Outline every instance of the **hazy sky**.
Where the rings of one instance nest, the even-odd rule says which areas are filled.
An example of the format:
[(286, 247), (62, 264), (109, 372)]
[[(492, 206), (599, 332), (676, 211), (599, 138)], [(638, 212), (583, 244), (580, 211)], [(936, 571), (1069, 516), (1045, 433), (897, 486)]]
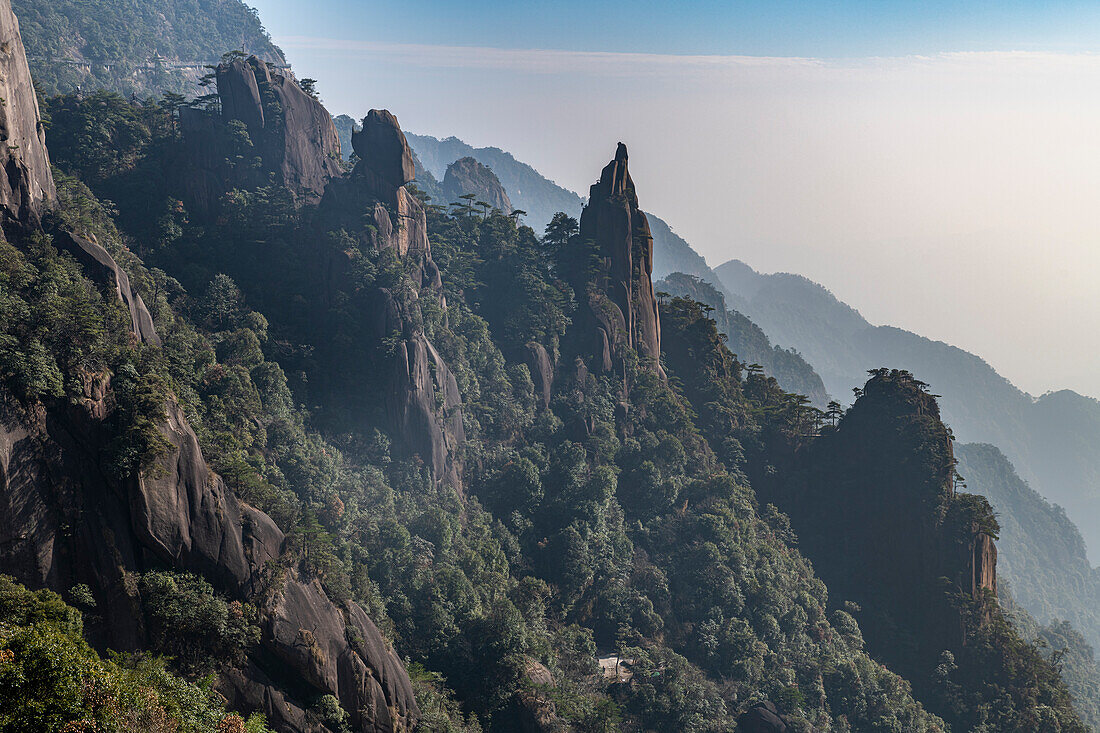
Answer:
[(393, 110), (406, 130), (502, 147), (562, 185), (584, 194), (621, 139), (630, 147), (632, 172), (643, 207), (662, 216), (715, 266), (734, 256), (763, 271), (792, 270), (821, 282), (875, 323), (897, 325), (977, 353), (1022, 388), (1035, 394), (1066, 387), (1100, 397), (1100, 299), (1096, 287), (1100, 257), (1100, 3), (946, 2), (580, 2), (364, 2), (360, 0), (252, 0), (299, 75), (314, 77), (330, 111), (361, 116), (373, 106)]

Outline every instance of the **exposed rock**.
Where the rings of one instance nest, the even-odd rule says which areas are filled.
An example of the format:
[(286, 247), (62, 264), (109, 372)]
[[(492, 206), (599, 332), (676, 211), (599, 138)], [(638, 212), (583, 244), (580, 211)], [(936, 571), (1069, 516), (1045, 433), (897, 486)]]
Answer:
[[(192, 213), (207, 215), (216, 211), (218, 199), (226, 191), (235, 187), (250, 188), (273, 182), (289, 189), (300, 202), (313, 203), (319, 200), (329, 180), (341, 174), (340, 142), (332, 118), (319, 101), (304, 91), (292, 78), (273, 72), (265, 62), (254, 56), (245, 59), (236, 59), (219, 64), (215, 73), (221, 104), (221, 113), (181, 108), (180, 122), (186, 143), (186, 157), (177, 184)], [(234, 122), (244, 127), (251, 149), (246, 153), (238, 148), (243, 142), (229, 133)], [(258, 157), (261, 163), (258, 168), (248, 164), (248, 157)], [(241, 162), (228, 162), (243, 157)]]
[[(828, 587), (832, 599), (854, 601), (863, 609), (857, 616), (869, 653), (912, 681), (919, 699), (929, 692), (929, 676), (945, 649), (960, 654), (975, 623), (990, 617), (993, 605), (986, 596), (997, 594), (996, 549), (989, 533), (993, 514), (984, 498), (955, 493), (952, 442), (934, 397), (910, 373), (877, 369), (837, 428), (828, 430), (811, 447), (790, 459), (777, 454), (767, 457), (775, 466), (795, 465), (789, 474), (749, 476), (762, 501), (772, 502), (789, 515), (801, 548)], [(974, 618), (955, 600), (966, 595), (981, 613)]]
[[(349, 176), (331, 181), (320, 204), (317, 221), (322, 231), (342, 230), (357, 239), (360, 246), (375, 250), (392, 249), (409, 264), (417, 292), (411, 295), (380, 288), (366, 298), (362, 321), (370, 326), (369, 338), (376, 342), (399, 337), (382, 369), (390, 377), (382, 392), (389, 429), (395, 437), (395, 449), (417, 455), (432, 468), (434, 477), (460, 487), (462, 468), (455, 456), (465, 441), (459, 389), (454, 375), (421, 328), (419, 294), (429, 289), (444, 303), (439, 269), (433, 260), (427, 234), (426, 214), (421, 202), (404, 187), (415, 175), (413, 155), (395, 117), (386, 110), (371, 110), (352, 139), (359, 161)], [(355, 289), (346, 278), (353, 263), (338, 253), (324, 264), (327, 292)]]
[(328, 597), (317, 580), (305, 582), (291, 573), (266, 605), (263, 644), (268, 651), (299, 675), (299, 679), (317, 690), (336, 693), (345, 709), (351, 714), (354, 730), (369, 733), (405, 730), (411, 712), (417, 709), (411, 686), (403, 668), (374, 625), (358, 606), (350, 603), (341, 610)]
[(446, 201), (441, 203), (451, 203), (459, 201), (462, 195), (473, 194), (475, 198), (474, 203), (481, 201), (489, 204), (494, 209), (509, 215), (513, 210), (513, 206), (503, 186), (493, 171), (472, 157), (464, 157), (449, 165), (442, 183), (443, 191)]
[(539, 396), (543, 407), (548, 407), (551, 398), (554, 375), (554, 369), (547, 351), (544, 346), (536, 342), (531, 342), (526, 345), (525, 362), (529, 369), (536, 392)]
[[(430, 248), (427, 235), (426, 215), (421, 202), (404, 187), (414, 179), (415, 169), (412, 153), (395, 116), (386, 110), (371, 110), (363, 122), (363, 129), (353, 133), (352, 139), (359, 161), (349, 177), (332, 181), (326, 190), (321, 206), (320, 219), (322, 227), (327, 230), (341, 229), (357, 233), (361, 241), (376, 249), (393, 248), (402, 256), (412, 254), (430, 261)], [(362, 227), (365, 212), (370, 218), (371, 227)]]
[(411, 150), (395, 116), (387, 110), (371, 109), (363, 121), (362, 129), (352, 133), (352, 145), (361, 162), (380, 179), (382, 186), (397, 188), (415, 179), (415, 165)]
[(47, 203), (55, 197), (55, 191), (45, 141), (45, 134), (18, 24), (9, 0), (0, 0), (0, 101), (0, 162), (5, 170), (0, 182), (0, 206), (3, 222), (30, 225), (38, 222)]
[(584, 248), (593, 245), (603, 262), (603, 276), (591, 282), (585, 263), (587, 250), (577, 253), (576, 271), (571, 278), (580, 299), (587, 305), (580, 312), (580, 348), (594, 371), (622, 370), (626, 349), (634, 349), (644, 364), (664, 375), (660, 365), (660, 320), (652, 283), (653, 242), (645, 214), (639, 208), (634, 185), (628, 171), (628, 158), (626, 146), (619, 142), (615, 157), (603, 170), (599, 181), (591, 187), (589, 201), (581, 215), (579, 241)]
[[(90, 587), (100, 615), (88, 628), (93, 644), (131, 652), (147, 646), (138, 591), (132, 574), (162, 567), (204, 575), (220, 592), (243, 601), (269, 597), (260, 621), (267, 633), (244, 668), (228, 674), (219, 684), (229, 699), (246, 710), (263, 710), (279, 731), (306, 731), (303, 709), (316, 696), (333, 693), (353, 716), (357, 731), (376, 733), (411, 730), (419, 715), (404, 668), (362, 610), (353, 604), (336, 605), (315, 581), (305, 582), (290, 574), (280, 588), (271, 591), (266, 566), (282, 554), (283, 534), (267, 515), (240, 502), (204, 461), (196, 438), (177, 404), (169, 401), (162, 431), (173, 449), (142, 474), (119, 481), (101, 461), (110, 437), (103, 420), (111, 398), (104, 379), (88, 374), (83, 405), (28, 408), (0, 389), (0, 566), (30, 587), (49, 587), (62, 593), (80, 582)], [(290, 638), (301, 629), (312, 632), (320, 658)]]
[(738, 721), (737, 733), (793, 733), (794, 729), (789, 726), (786, 720), (779, 712), (775, 705), (769, 701), (755, 703), (745, 712), (739, 716)]
[(53, 240), (58, 249), (71, 255), (80, 263), (86, 276), (97, 282), (114, 288), (115, 292), (130, 314), (131, 330), (142, 343), (160, 345), (160, 339), (156, 332), (152, 317), (141, 297), (131, 286), (126, 272), (103, 247), (93, 240), (65, 231), (55, 233)]

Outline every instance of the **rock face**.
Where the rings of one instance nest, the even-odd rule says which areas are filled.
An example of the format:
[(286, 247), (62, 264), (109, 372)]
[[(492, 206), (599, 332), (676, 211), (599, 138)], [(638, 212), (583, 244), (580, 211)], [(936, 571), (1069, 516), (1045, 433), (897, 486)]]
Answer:
[[(314, 203), (319, 200), (329, 180), (342, 173), (339, 138), (331, 117), (319, 101), (306, 92), (292, 79), (272, 71), (265, 62), (253, 56), (246, 59), (236, 59), (219, 64), (215, 73), (221, 105), (221, 113), (185, 108), (181, 110), (180, 121), (186, 143), (186, 152), (178, 183), (190, 211), (200, 215), (215, 213), (219, 197), (232, 187), (250, 188), (273, 182), (290, 190), (299, 202)], [(249, 162), (258, 158), (258, 167)], [(239, 135), (247, 132), (247, 141)]]
[(507, 215), (513, 211), (513, 206), (501, 182), (493, 171), (472, 157), (465, 157), (451, 163), (448, 167), (442, 183), (443, 193), (446, 201), (440, 203), (452, 203), (460, 200), (460, 196), (470, 194), (475, 196), (474, 203), (481, 201), (488, 203), (491, 207)]
[(5, 172), (0, 185), (0, 206), (3, 223), (38, 223), (46, 204), (54, 198), (55, 192), (45, 141), (45, 134), (18, 24), (9, 0), (0, 0), (0, 97), (4, 101), (0, 106), (0, 158)]
[(619, 142), (615, 157), (603, 170), (599, 181), (590, 188), (589, 202), (581, 214), (579, 245), (585, 250), (577, 253), (578, 266), (583, 268), (590, 246), (602, 262), (602, 271), (593, 282), (586, 271), (575, 272), (572, 278), (578, 299), (587, 304), (582, 309), (582, 337), (588, 342), (580, 347), (592, 371), (623, 369), (625, 350), (634, 349), (644, 365), (664, 375), (660, 365), (660, 318), (652, 284), (653, 241), (645, 214), (639, 209), (637, 196), (628, 169), (627, 147)]
[(771, 701), (758, 702), (752, 706), (738, 718), (737, 733), (784, 733), (793, 732), (794, 729), (789, 726), (787, 721), (779, 712)]
[[(366, 298), (362, 320), (370, 326), (367, 337), (377, 344), (386, 339), (398, 339), (381, 370), (389, 377), (383, 389), (386, 419), (397, 449), (416, 454), (430, 466), (436, 479), (461, 485), (461, 466), (455, 456), (465, 441), (459, 388), (454, 375), (421, 328), (420, 295), (431, 291), (445, 307), (439, 270), (432, 258), (424, 206), (404, 187), (415, 175), (413, 155), (395, 116), (385, 110), (371, 110), (352, 139), (359, 161), (349, 176), (331, 181), (319, 207), (317, 220), (323, 231), (342, 230), (355, 238), (361, 247), (377, 250), (390, 249), (404, 260), (413, 278), (414, 293), (399, 293), (380, 287)], [(345, 277), (352, 263), (337, 254), (337, 260), (326, 266), (329, 291), (351, 288)]]
[[(956, 493), (952, 444), (934, 397), (908, 372), (877, 370), (837, 428), (830, 429), (795, 461), (796, 468), (777, 482), (752, 476), (763, 501), (771, 501), (790, 516), (801, 549), (811, 561), (837, 603), (851, 599), (863, 609), (856, 616), (871, 654), (911, 680), (919, 695), (943, 649), (960, 652), (975, 620), (951, 598), (957, 594), (970, 599), (979, 611), (978, 619), (989, 617), (989, 597), (997, 594), (996, 551), (992, 536), (992, 511), (984, 498)], [(777, 466), (787, 464), (787, 458), (771, 456)]]
[[(48, 587), (63, 592), (80, 582), (89, 585), (105, 622), (88, 625), (94, 643), (120, 650), (137, 650), (146, 646), (139, 594), (130, 574), (163, 567), (202, 575), (229, 597), (254, 601), (267, 598), (262, 607), (263, 640), (245, 668), (229, 674), (223, 684), (230, 699), (244, 709), (262, 709), (280, 730), (305, 731), (297, 721), (307, 701), (295, 695), (335, 694), (353, 717), (356, 731), (404, 731), (414, 726), (419, 713), (404, 668), (360, 607), (350, 603), (339, 605), (330, 600), (318, 583), (291, 576), (276, 590), (264, 567), (283, 553), (284, 535), (266, 514), (240, 502), (205, 462), (195, 436), (177, 404), (169, 402), (163, 432), (173, 449), (150, 470), (119, 481), (99, 461), (109, 439), (102, 418), (110, 412), (108, 380), (89, 378), (83, 404), (60, 411), (23, 407), (6, 393), (0, 393), (0, 565), (30, 587)], [(287, 635), (309, 629), (324, 653), (319, 656), (301, 655), (301, 646)], [(301, 679), (306, 685), (291, 695), (270, 680)]]
[[(426, 214), (422, 205), (404, 186), (415, 178), (415, 168), (411, 150), (395, 116), (386, 110), (371, 110), (363, 122), (363, 129), (352, 134), (352, 142), (359, 160), (349, 177), (333, 181), (326, 189), (319, 216), (324, 228), (328, 230), (340, 229), (357, 233), (361, 241), (375, 249), (392, 248), (403, 257), (412, 254), (424, 260), (427, 266), (428, 283), (438, 278), (438, 270), (431, 260), (427, 232)], [(363, 227), (364, 211), (370, 220), (371, 227)]]
[(132, 333), (142, 342), (157, 345), (161, 343), (154, 326), (153, 319), (139, 293), (132, 289), (126, 272), (103, 247), (91, 238), (86, 238), (67, 231), (62, 231), (55, 234), (54, 243), (57, 248), (73, 256), (81, 265), (86, 276), (100, 283), (113, 288), (130, 315)]

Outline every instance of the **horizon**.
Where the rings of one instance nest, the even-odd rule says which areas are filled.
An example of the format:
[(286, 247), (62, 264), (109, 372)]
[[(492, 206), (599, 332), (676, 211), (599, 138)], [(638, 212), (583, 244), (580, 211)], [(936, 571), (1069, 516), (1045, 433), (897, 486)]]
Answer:
[[(713, 266), (737, 258), (764, 272), (794, 272), (819, 282), (875, 324), (897, 326), (979, 355), (1018, 387), (1034, 396), (1067, 388), (1096, 398), (1100, 393), (1100, 312), (1088, 273), (1099, 266), (1100, 221), (1090, 213), (1100, 190), (1100, 143), (1092, 132), (1100, 126), (1100, 55), (1084, 51), (1089, 29), (1100, 28), (1100, 11), (1074, 2), (1039, 8), (1016, 2), (1002, 14), (986, 3), (933, 24), (934, 11), (843, 2), (835, 12), (819, 3), (787, 3), (768, 9), (691, 7), (676, 20), (651, 5), (631, 18), (623, 34), (601, 25), (569, 37), (565, 19), (530, 28), (545, 9), (494, 8), (475, 33), (459, 9), (422, 2), (366, 25), (372, 5), (328, 0), (303, 11), (285, 0), (261, 0), (260, 16), (301, 77), (313, 77), (330, 112), (361, 118), (372, 106), (390, 109), (410, 132), (503, 149), (562, 186), (583, 196), (620, 139), (628, 145), (642, 206), (664, 219)], [(667, 25), (654, 53), (637, 34), (646, 23)], [(573, 21), (614, 17), (621, 5), (603, 1)], [(811, 33), (814, 21), (848, 28), (826, 44)], [(425, 18), (414, 30), (409, 13)], [(709, 12), (721, 22), (700, 25)], [(728, 34), (734, 16), (745, 22)], [(906, 53), (878, 56), (889, 47)]]

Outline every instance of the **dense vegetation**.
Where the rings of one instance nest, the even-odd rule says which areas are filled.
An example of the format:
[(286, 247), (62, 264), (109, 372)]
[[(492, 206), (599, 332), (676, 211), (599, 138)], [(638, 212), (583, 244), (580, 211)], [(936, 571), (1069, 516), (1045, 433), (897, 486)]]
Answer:
[(705, 305), (721, 333), (727, 336), (726, 346), (745, 363), (761, 365), (766, 373), (774, 377), (789, 392), (806, 395), (816, 407), (823, 409), (827, 407), (829, 400), (821, 379), (798, 353), (772, 344), (765, 333), (747, 317), (728, 307), (722, 293), (712, 285), (696, 276), (677, 271), (653, 285), (659, 291), (666, 291), (672, 295), (689, 298)]
[[(421, 287), (424, 261), (362, 246), (361, 232), (325, 229), (323, 219), (275, 186), (229, 191), (212, 220), (192, 220), (172, 190), (171, 168), (179, 153), (178, 100), (138, 103), (100, 94), (49, 100), (51, 151), (62, 171), (60, 216), (69, 228), (94, 236), (127, 266), (154, 315), (163, 347), (134, 347), (108, 293), (99, 292), (43, 237), (16, 242), (2, 253), (12, 301), (6, 304), (4, 382), (26, 401), (52, 404), (74, 394), (80, 370), (113, 373), (119, 470), (139, 468), (159, 449), (150, 430), (166, 390), (179, 397), (211, 463), (241, 497), (272, 515), (289, 536), (291, 552), (280, 561), (321, 582), (332, 598), (358, 600), (407, 658), (428, 730), (512, 729), (527, 709), (585, 731), (634, 730), (725, 731), (748, 704), (767, 697), (796, 723), (826, 730), (944, 731), (945, 723), (915, 700), (910, 685), (867, 653), (855, 607), (833, 601), (796, 544), (790, 521), (772, 505), (760, 506), (746, 476), (784, 475), (781, 458), (818, 440), (830, 418), (732, 354), (703, 305), (680, 297), (665, 304), (662, 322), (668, 380), (628, 357), (624, 374), (591, 374), (575, 365), (577, 300), (602, 276), (567, 215), (542, 237), (506, 215), (429, 205), (428, 229), (444, 288)], [(414, 319), (457, 377), (465, 426), (462, 487), (439, 480), (387, 430), (378, 397), (395, 342), (365, 336), (373, 294), (384, 291)], [(994, 624), (972, 623), (973, 652), (945, 671), (945, 691), (927, 700), (952, 721), (1026, 726), (1032, 709), (1051, 730), (1078, 730), (1054, 670), (998, 615)], [(156, 652), (171, 655), (171, 670), (193, 681), (236, 662), (256, 637), (248, 608), (231, 608), (197, 578), (152, 572), (139, 580)], [(523, 354), (532, 342), (544, 347), (559, 365), (550, 405), (542, 408)], [(630, 682), (607, 680), (595, 662), (609, 651), (632, 660)], [(337, 721), (342, 712), (320, 699), (313, 713)], [(332, 261), (351, 263), (339, 279), (327, 276)], [(251, 141), (238, 135), (240, 161), (249, 161)], [(988, 516), (966, 504), (960, 517), (985, 521)], [(936, 482), (939, 466), (914, 465)]]
[[(261, 715), (252, 715), (246, 720), (225, 710), (212, 688), (212, 677), (191, 684), (169, 671), (163, 658), (149, 655), (114, 655), (104, 660), (84, 641), (82, 613), (51, 591), (31, 592), (0, 574), (0, 732), (25, 733), (36, 731), (131, 733), (138, 730), (153, 733), (270, 733)], [(88, 603), (79, 586), (71, 592), (73, 603)], [(88, 613), (95, 613), (94, 605), (86, 607)]]
[[(264, 29), (255, 10), (239, 0), (179, 0), (169, 3), (152, 0), (102, 0), (93, 4), (79, 0), (12, 0), (36, 85), (47, 94), (69, 93), (79, 86), (90, 92), (101, 87), (125, 95), (158, 96), (165, 91), (194, 93), (204, 64), (216, 63), (227, 49), (239, 49), (276, 63), (285, 63), (283, 56)], [(187, 70), (172, 67), (179, 62), (193, 65)], [(159, 56), (164, 63), (154, 63)]]

